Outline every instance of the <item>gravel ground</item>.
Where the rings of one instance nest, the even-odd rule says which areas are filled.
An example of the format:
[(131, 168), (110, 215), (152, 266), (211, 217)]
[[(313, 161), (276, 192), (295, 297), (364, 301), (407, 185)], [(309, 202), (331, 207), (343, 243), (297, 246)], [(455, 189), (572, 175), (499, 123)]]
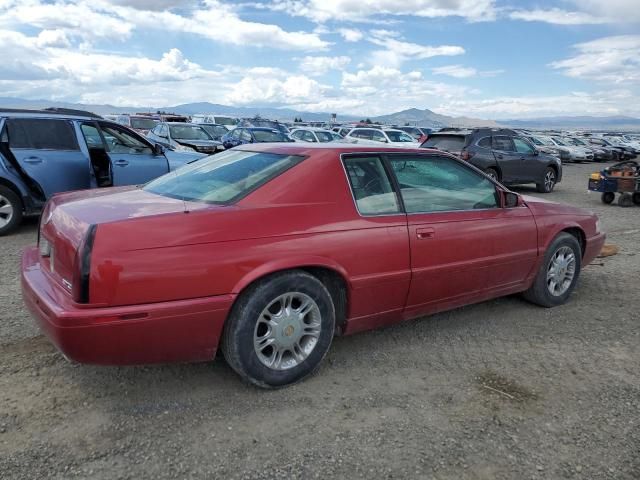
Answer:
[(242, 384), (224, 362), (128, 368), (94, 367), (68, 364), (38, 331), (21, 302), (18, 276), (20, 248), (36, 241), (36, 221), (27, 222), (17, 234), (0, 239), (0, 473), (1, 479), (70, 478), (307, 478), (562, 479), (639, 479), (640, 475), (640, 304), (638, 297), (640, 278), (640, 209), (603, 205), (596, 194), (585, 193), (587, 174), (599, 168), (592, 165), (566, 165), (565, 179), (548, 198), (598, 211), (611, 241), (620, 247), (620, 254), (599, 260), (584, 270), (578, 287), (568, 305), (549, 310), (533, 306), (516, 297), (508, 297), (377, 331), (336, 339), (318, 375), (291, 388), (268, 393)]

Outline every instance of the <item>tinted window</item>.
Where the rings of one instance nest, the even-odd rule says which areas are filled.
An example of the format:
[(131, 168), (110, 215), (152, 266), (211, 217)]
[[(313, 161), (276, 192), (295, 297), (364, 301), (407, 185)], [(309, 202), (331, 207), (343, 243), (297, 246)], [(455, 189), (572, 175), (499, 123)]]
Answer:
[(261, 130), (254, 130), (253, 134), (257, 142), (286, 142), (287, 138), (281, 133), (277, 131)]
[(493, 136), (493, 149), (507, 152), (511, 151), (515, 151), (515, 148), (511, 138), (506, 136)]
[(102, 139), (98, 130), (94, 125), (90, 124), (82, 124), (81, 129), (88, 147), (89, 148), (98, 148), (105, 149)]
[(498, 207), (497, 193), (494, 184), (483, 176), (454, 160), (442, 157), (417, 158), (413, 156), (395, 157), (389, 161), (401, 187), (401, 192), (407, 213), (465, 210), (492, 208)]
[(305, 157), (241, 151), (237, 150), (228, 150), (221, 153), (193, 163), (161, 177), (147, 184), (143, 189), (160, 195), (191, 201), (197, 201), (211, 203), (230, 203), (244, 196), (303, 160)]
[(344, 160), (345, 168), (348, 174), (349, 180), (358, 209), (361, 214), (366, 215), (397, 213), (400, 211), (398, 201), (394, 191), (380, 159), (376, 157), (351, 157)]
[(305, 131), (297, 130), (291, 134), (291, 137), (297, 139), (301, 139), (304, 132)]
[(387, 141), (387, 139), (383, 133), (379, 130), (369, 130), (368, 133), (370, 139), (376, 141), (383, 142)]
[(229, 132), (228, 131), (225, 127), (218, 125), (213, 125), (203, 124), (202, 127), (207, 133), (215, 139), (218, 140), (224, 135)]
[(478, 141), (477, 145), (484, 148), (491, 148), (492, 140), (491, 142), (491, 137), (485, 137)]
[(145, 143), (128, 132), (124, 129), (106, 125), (100, 125), (104, 137), (107, 145), (107, 150), (112, 153), (133, 154), (151, 154), (152, 152), (151, 148)]
[(513, 141), (517, 152), (525, 154), (533, 154), (534, 150), (532, 146), (531, 146), (525, 141), (519, 138), (515, 137), (514, 136)]
[(143, 129), (148, 130), (154, 128), (158, 121), (150, 118), (140, 118), (132, 117), (130, 120), (131, 126), (132, 128)]
[(240, 138), (241, 140), (246, 142), (250, 142), (253, 140), (251, 134), (246, 130), (242, 130), (240, 133)]
[(79, 150), (79, 148), (73, 126), (71, 122), (66, 120), (44, 119), (8, 119), (7, 126), (10, 148), (40, 149), (57, 150)]
[(211, 138), (201, 126), (193, 125), (186, 124), (184, 125), (170, 125), (169, 128), (172, 138), (187, 140), (211, 140)]
[(437, 148), (437, 149), (449, 152), (459, 152), (463, 149), (465, 142), (465, 137), (458, 135), (434, 135), (429, 138), (422, 146), (426, 148)]
[(319, 141), (320, 142), (324, 143), (333, 141), (335, 137), (334, 136), (331, 132), (317, 131), (315, 133)]

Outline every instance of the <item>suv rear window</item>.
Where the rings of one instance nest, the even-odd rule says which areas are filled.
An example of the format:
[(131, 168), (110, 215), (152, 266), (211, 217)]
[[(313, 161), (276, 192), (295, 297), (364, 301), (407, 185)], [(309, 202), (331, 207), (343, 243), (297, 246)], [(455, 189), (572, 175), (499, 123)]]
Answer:
[(449, 152), (461, 152), (465, 143), (465, 136), (457, 135), (431, 135), (422, 146), (425, 148), (434, 148)]
[(62, 150), (66, 151), (73, 150), (79, 150), (78, 144), (73, 126), (71, 122), (67, 120), (47, 119), (33, 119), (20, 118), (7, 120), (7, 129), (9, 137), (9, 144), (11, 148), (24, 149), (33, 149)]
[(226, 151), (183, 167), (171, 173), (152, 181), (145, 186), (144, 190), (160, 195), (183, 200), (219, 204), (229, 204), (243, 197), (302, 161), (305, 157), (297, 156), (245, 151), (235, 149)]

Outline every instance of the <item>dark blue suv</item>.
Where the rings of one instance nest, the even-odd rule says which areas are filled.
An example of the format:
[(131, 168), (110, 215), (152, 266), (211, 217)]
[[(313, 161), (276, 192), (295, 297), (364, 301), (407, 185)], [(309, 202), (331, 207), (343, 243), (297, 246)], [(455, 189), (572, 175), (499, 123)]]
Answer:
[(166, 151), (160, 146), (155, 146), (133, 130), (90, 113), (72, 110), (56, 109), (36, 111), (24, 110), (0, 110), (0, 235), (6, 234), (18, 226), (23, 216), (38, 214), (49, 197), (58, 192), (103, 187), (133, 185), (145, 183), (193, 160), (203, 158), (204, 154), (184, 154)]

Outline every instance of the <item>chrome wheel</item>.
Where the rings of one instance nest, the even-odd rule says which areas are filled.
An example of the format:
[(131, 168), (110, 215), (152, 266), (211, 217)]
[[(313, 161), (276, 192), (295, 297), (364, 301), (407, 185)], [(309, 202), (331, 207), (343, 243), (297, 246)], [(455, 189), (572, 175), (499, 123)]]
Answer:
[(286, 370), (300, 365), (313, 351), (318, 341), (321, 331), (321, 315), (320, 310), (316, 302), (306, 294), (298, 292), (289, 292), (277, 297), (261, 312), (254, 330), (254, 350), (262, 364), (274, 370)]
[(551, 259), (547, 270), (547, 274), (546, 278), (548, 291), (554, 296), (561, 296), (569, 289), (575, 277), (576, 265), (576, 259), (574, 251), (570, 247), (563, 246), (557, 250)]
[(545, 189), (549, 192), (553, 190), (555, 183), (555, 173), (553, 170), (549, 170), (545, 175), (544, 181), (544, 185)]
[(0, 228), (5, 226), (9, 224), (13, 218), (14, 214), (14, 207), (6, 197), (0, 195)]

